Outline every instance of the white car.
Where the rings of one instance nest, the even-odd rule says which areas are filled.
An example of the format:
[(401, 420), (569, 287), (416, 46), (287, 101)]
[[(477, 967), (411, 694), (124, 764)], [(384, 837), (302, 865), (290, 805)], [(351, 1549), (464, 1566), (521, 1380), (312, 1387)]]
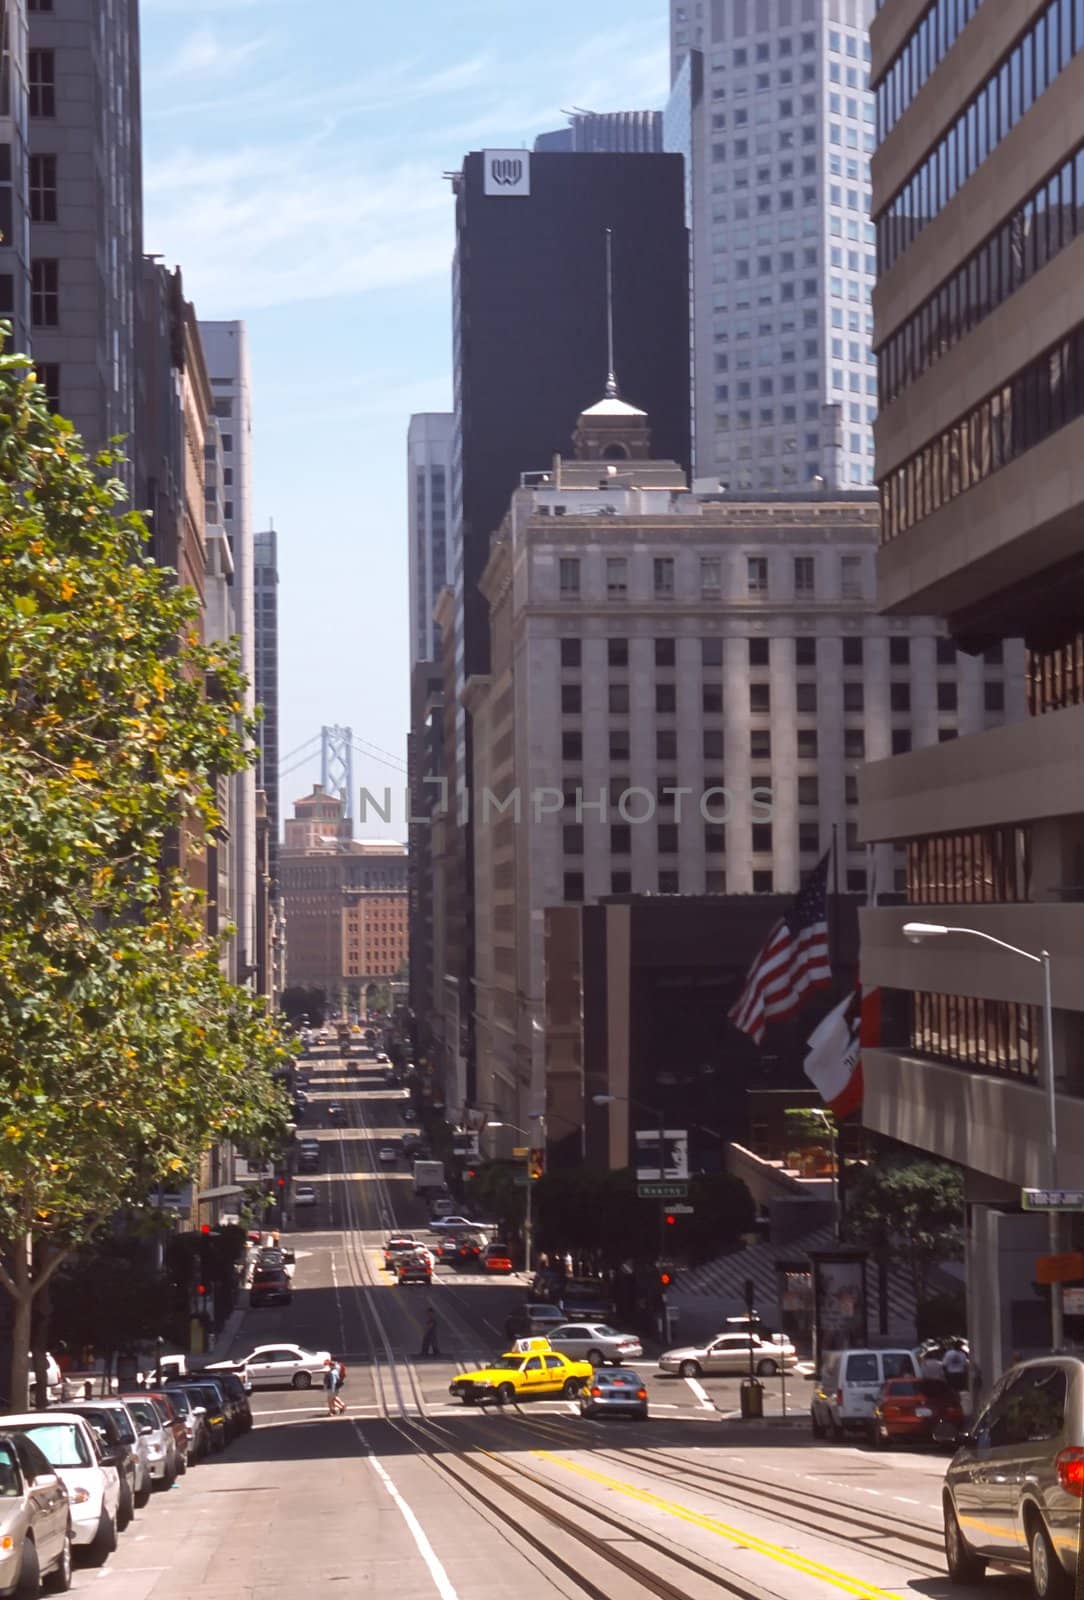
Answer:
[(381, 1164), (388, 1165), (393, 1165), (397, 1163), (398, 1159), (398, 1152), (394, 1146), (390, 1145), (383, 1145), (378, 1152), (378, 1159)]
[(322, 1382), (324, 1364), (331, 1358), (328, 1350), (311, 1351), (294, 1344), (279, 1344), (256, 1347), (248, 1356), (241, 1358), (241, 1363), (254, 1388), (288, 1385), (296, 1389), (309, 1389), (316, 1380)]
[(293, 1197), (293, 1204), (295, 1208), (307, 1208), (316, 1206), (318, 1202), (317, 1194), (314, 1186), (307, 1184), (299, 1184), (294, 1186)]
[(104, 1562), (117, 1545), (117, 1518), (120, 1490), (119, 1468), (109, 1453), (102, 1451), (87, 1420), (77, 1414), (51, 1411), (47, 1413), (17, 1414), (0, 1418), (0, 1430), (9, 1434), (19, 1433), (28, 1437), (44, 1455), (68, 1491), (73, 1544), (88, 1547), (89, 1556), (97, 1565)]
[(430, 1220), (429, 1231), (440, 1233), (464, 1230), (489, 1232), (493, 1224), (476, 1221), (459, 1215), (435, 1216)]
[(751, 1354), (753, 1372), (760, 1377), (773, 1376), (782, 1368), (792, 1370), (797, 1362), (796, 1348), (788, 1341), (769, 1341), (750, 1333), (724, 1333), (700, 1346), (681, 1347), (664, 1352), (657, 1361), (660, 1371), (686, 1377), (699, 1377), (704, 1374), (745, 1375), (749, 1374)]
[(41, 1451), (22, 1433), (4, 1438), (0, 1430), (0, 1595), (23, 1596), (40, 1592), (35, 1579), (45, 1577), (53, 1592), (67, 1592), (71, 1583), (71, 1541), (69, 1533), (69, 1495), (63, 1483)]

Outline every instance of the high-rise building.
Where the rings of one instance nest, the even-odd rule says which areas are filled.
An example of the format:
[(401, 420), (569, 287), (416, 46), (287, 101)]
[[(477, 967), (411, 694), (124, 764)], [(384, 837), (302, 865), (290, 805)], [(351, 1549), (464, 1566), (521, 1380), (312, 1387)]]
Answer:
[[(256, 704), (255, 665), (254, 550), (251, 495), (251, 403), (246, 331), (242, 321), (201, 321), (200, 328), (211, 385), (213, 413), (218, 420), (222, 468), (221, 515), (233, 563), (234, 621), (240, 643), (241, 666), (248, 683), (244, 709), (251, 715)], [(239, 978), (242, 982), (255, 974), (256, 932), (256, 771), (251, 766), (233, 779), (231, 856), (233, 875), (232, 894)]]
[(662, 153), (662, 112), (649, 110), (604, 113), (576, 112), (570, 114), (568, 127), (538, 135), (534, 144), (534, 152), (591, 153), (618, 153), (625, 152)]
[(410, 670), (420, 662), (439, 659), (440, 645), (433, 613), (438, 595), (450, 579), (453, 414), (449, 413), (424, 413), (411, 416), (408, 432), (408, 480), (407, 489), (410, 643)]
[[(687, 466), (689, 458), (688, 305), (688, 245), (684, 217), (682, 163), (674, 155), (533, 153), (519, 150), (471, 152), (455, 178), (457, 242), (453, 270), (453, 347), (456, 421), (453, 449), (453, 555), (456, 737), (445, 755), (452, 794), (469, 789), (472, 767), (469, 718), (458, 698), (469, 676), (487, 671), (489, 650), (487, 605), (477, 584), (489, 556), (489, 543), (523, 471), (569, 446), (574, 419), (597, 398), (607, 368), (606, 229), (612, 230), (614, 347), (617, 372), (626, 400), (652, 412), (658, 453)], [(464, 970), (452, 976), (461, 986), (459, 1013), (472, 1027), (469, 988), (472, 960), (468, 915)], [(467, 897), (473, 877), (468, 829), (451, 840)]]
[(436, 888), (433, 814), (440, 802), (442, 773), (443, 675), (440, 659), (416, 663), (411, 675), (411, 724), (408, 740), (408, 877), (410, 965), (410, 1006), (415, 1016), (418, 1052), (428, 1058), (432, 1041), (432, 1017), (436, 1000), (434, 928)]
[(27, 73), (29, 109), (29, 201), (31, 221), (31, 342), (37, 369), (53, 402), (95, 450), (115, 436), (132, 439), (137, 423), (136, 306), (142, 255), (142, 164), (138, 3), (128, 0), (64, 0), (56, 5), (30, 4)]
[(870, 298), (875, 268), (870, 211), (869, 163), (873, 137), (867, 30), (874, 0), (740, 0), (697, 7), (671, 0), (672, 102), (665, 119), (667, 144), (690, 160), (693, 249), (695, 477), (745, 492), (802, 487), (821, 477), (829, 489), (862, 487), (873, 482), (873, 425), (877, 404)]
[[(29, 163), (28, 24), (26, 0), (9, 0), (3, 11), (3, 29), (0, 35), (0, 228), (0, 318), (11, 322), (13, 349), (31, 351), (30, 316), (30, 229)], [(42, 210), (40, 190), (37, 198), (38, 210)]]
[[(1016, 652), (1017, 677), (962, 656), (930, 616), (889, 620), (874, 610), (878, 513), (873, 492), (704, 498), (690, 495), (678, 464), (649, 458), (647, 419), (629, 407), (611, 414), (606, 401), (586, 413), (576, 431), (577, 458), (525, 475), (495, 541), (481, 585), (491, 605), (491, 672), (469, 680), (465, 694), (474, 725), (475, 996), (479, 1103), (521, 1123), (539, 1103), (543, 1084), (544, 912), (549, 907), (631, 894), (701, 895), (794, 893), (821, 855), (836, 843), (838, 888), (857, 895), (903, 888), (903, 861), (886, 847), (872, 861), (857, 837), (858, 770), (864, 761), (981, 729), (992, 719), (985, 692), (997, 689), (1010, 714), (1023, 715), (1022, 660)], [(606, 459), (616, 443), (626, 448), (620, 466)]]
[(280, 823), (279, 800), (278, 591), (277, 533), (273, 528), (256, 532), (253, 539), (254, 567), (254, 672), (255, 698), (261, 714), (257, 724), (257, 750), (256, 784), (265, 792), (269, 830), (269, 863), (272, 882), (271, 899), (276, 899), (277, 867)]
[[(861, 825), (865, 838), (907, 846), (907, 907), (865, 912), (862, 929), (862, 977), (882, 988), (894, 1025), (882, 1048), (864, 1054), (865, 1123), (879, 1132), (960, 1164), (966, 1173), (969, 1326), (979, 1367), (990, 1380), (1020, 1351), (1058, 1347), (1048, 1305), (1061, 1291), (1036, 1290), (1035, 1257), (1084, 1247), (1079, 1216), (1048, 1229), (1047, 1219), (1020, 1212), (1021, 1187), (1084, 1186), (1084, 994), (1080, 961), (1084, 922), (1084, 334), (1079, 286), (1084, 214), (1084, 156), (1078, 107), (1084, 88), (1084, 7), (1059, 0), (883, 2), (871, 27), (880, 145), (874, 161), (873, 207), (880, 264), (873, 305), (882, 401), (876, 432), (883, 523), (878, 568), (879, 604), (892, 619), (938, 615), (984, 679), (1013, 641), (1024, 639), (1029, 719), (870, 766), (861, 777)], [(1050, 956), (1053, 1063), (1046, 1054), (1041, 965), (1041, 951)], [(910, 921), (949, 931), (912, 944), (902, 929)]]

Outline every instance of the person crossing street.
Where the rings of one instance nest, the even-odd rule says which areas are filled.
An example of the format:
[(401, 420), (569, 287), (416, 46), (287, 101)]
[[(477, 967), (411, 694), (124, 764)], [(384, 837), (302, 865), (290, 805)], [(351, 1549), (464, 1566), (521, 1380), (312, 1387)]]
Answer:
[(420, 1356), (429, 1356), (440, 1357), (436, 1320), (434, 1308), (429, 1306), (426, 1313)]
[(342, 1385), (344, 1368), (341, 1363), (329, 1356), (324, 1365), (324, 1375), (323, 1380), (327, 1401), (328, 1415), (333, 1416), (345, 1413), (346, 1403), (341, 1399), (340, 1390)]

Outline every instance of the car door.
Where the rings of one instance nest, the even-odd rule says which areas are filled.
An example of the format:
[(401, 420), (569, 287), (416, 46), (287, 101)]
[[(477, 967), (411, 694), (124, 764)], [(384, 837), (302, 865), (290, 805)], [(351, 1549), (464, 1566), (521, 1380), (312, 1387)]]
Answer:
[(260, 1360), (248, 1363), (248, 1369), (254, 1386), (269, 1386), (287, 1381), (292, 1375), (295, 1357), (292, 1351), (279, 1347), (272, 1347), (259, 1352)]
[(1005, 1525), (1008, 1514), (1008, 1499), (1004, 1484), (1004, 1465), (1015, 1430), (1015, 1405), (1013, 1391), (1024, 1375), (1023, 1371), (1008, 1374), (995, 1388), (988, 1405), (975, 1422), (971, 1443), (959, 1451), (949, 1470), (949, 1479), (961, 1528), (967, 1541), (976, 1552), (989, 1555), (1008, 1548), (1012, 1535)]
[(536, 1355), (528, 1358), (524, 1365), (523, 1372), (524, 1376), (520, 1392), (526, 1396), (537, 1395), (545, 1390), (547, 1383), (547, 1373), (542, 1357)]
[(550, 1354), (543, 1357), (545, 1372), (545, 1386), (548, 1392), (560, 1393), (568, 1376), (567, 1363), (559, 1354)]
[(1057, 1545), (1064, 1549), (1075, 1549), (1080, 1523), (1079, 1505), (1060, 1493), (1047, 1493), (1056, 1474), (1051, 1464), (1065, 1429), (1068, 1381), (1066, 1369), (1054, 1363), (1026, 1368), (1025, 1381), (1014, 1386), (1009, 1407), (1013, 1441), (998, 1460), (994, 1481), (999, 1501), (1003, 1498), (1006, 1546), (1018, 1559), (1027, 1556), (1028, 1542), (1023, 1513), (1026, 1496), (1040, 1501), (1045, 1507), (1050, 1531)]
[(25, 1483), (28, 1501), (32, 1504), (35, 1535), (43, 1566), (55, 1560), (63, 1544), (68, 1524), (69, 1510), (68, 1494), (55, 1470), (38, 1446), (27, 1437), (17, 1435), (0, 1447), (4, 1459), (10, 1464), (9, 1451), (13, 1445)]
[(751, 1341), (750, 1336), (743, 1334), (725, 1335), (716, 1340), (708, 1347), (703, 1364), (705, 1372), (722, 1375), (729, 1375), (748, 1372)]
[(843, 1396), (842, 1420), (851, 1423), (862, 1422), (871, 1419), (883, 1385), (883, 1367), (877, 1352), (866, 1350), (846, 1352), (841, 1370), (841, 1388)]
[(549, 1336), (551, 1344), (558, 1350), (575, 1360), (585, 1359), (590, 1337), (589, 1328), (574, 1323), (556, 1327)]

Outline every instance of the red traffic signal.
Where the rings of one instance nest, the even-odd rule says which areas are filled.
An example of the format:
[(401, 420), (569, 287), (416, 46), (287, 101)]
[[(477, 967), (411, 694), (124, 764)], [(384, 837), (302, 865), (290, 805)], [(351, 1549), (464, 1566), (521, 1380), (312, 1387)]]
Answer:
[(202, 1283), (197, 1286), (197, 1293), (200, 1297), (204, 1297), (206, 1294), (206, 1286)]
[(284, 1189), (285, 1185), (285, 1177), (278, 1177), (278, 1186), (280, 1190)]
[(207, 1223), (201, 1224), (201, 1233), (208, 1236), (211, 1232), (211, 1226)]
[(659, 1281), (660, 1287), (665, 1288), (671, 1286), (673, 1279), (672, 1274), (668, 1271), (660, 1271), (659, 1276)]
[(677, 1218), (675, 1214), (671, 1213), (667, 1213), (665, 1216), (665, 1222), (666, 1226), (671, 1227), (676, 1226)]

